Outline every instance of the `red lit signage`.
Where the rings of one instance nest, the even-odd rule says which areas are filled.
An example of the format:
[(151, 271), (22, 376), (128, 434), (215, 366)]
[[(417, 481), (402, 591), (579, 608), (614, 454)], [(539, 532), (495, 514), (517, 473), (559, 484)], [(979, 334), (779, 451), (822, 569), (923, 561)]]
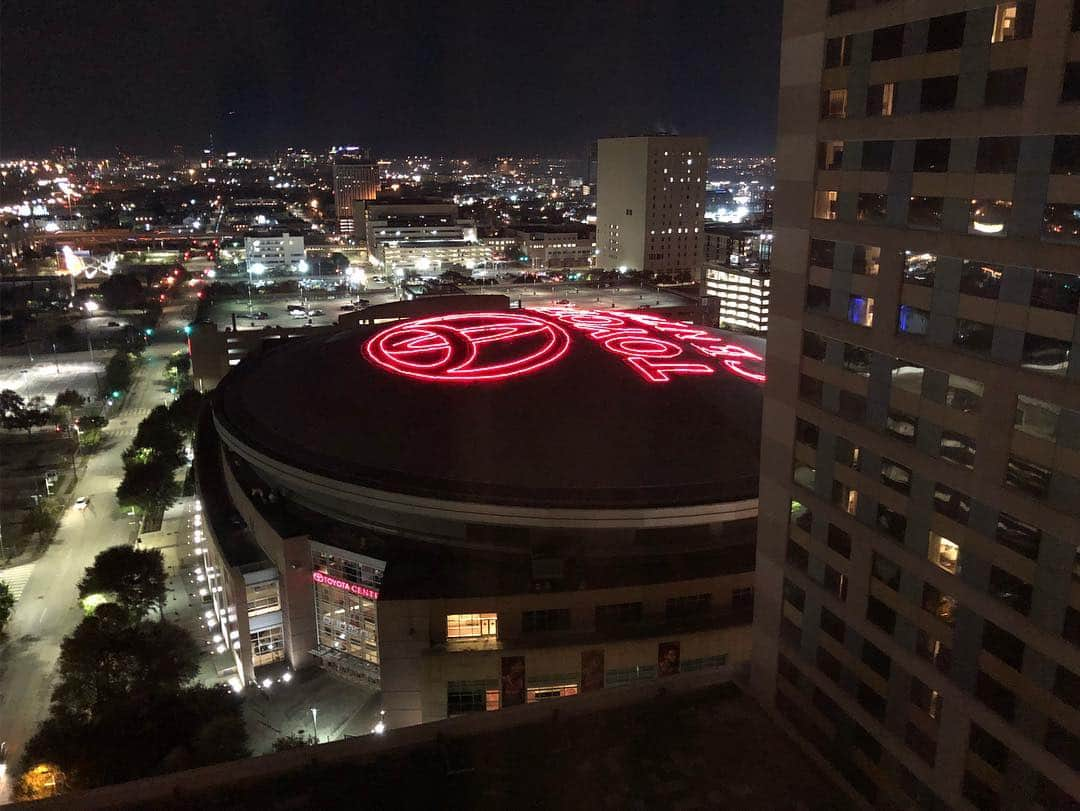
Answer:
[(644, 313), (613, 311), (606, 312), (568, 308), (539, 308), (541, 312), (586, 335), (614, 354), (621, 357), (645, 379), (655, 383), (667, 382), (679, 375), (712, 375), (719, 366), (746, 379), (759, 383), (765, 380), (763, 357), (708, 330)]
[(377, 334), (364, 345), (364, 353), (371, 362), (391, 372), (425, 380), (445, 382), (471, 382), (500, 380), (529, 373), (554, 363), (566, 354), (570, 344), (570, 336), (564, 328), (550, 320), (520, 313), (476, 313), (448, 315), (402, 322)]
[(653, 383), (665, 383), (684, 375), (711, 375), (722, 369), (759, 384), (765, 380), (763, 357), (710, 331), (646, 313), (584, 310), (554, 307), (515, 313), (479, 313), (457, 314), (401, 322), (374, 335), (362, 348), (369, 361), (393, 373), (425, 380), (444, 382), (477, 382), (502, 380), (537, 371), (560, 360), (570, 348), (570, 331), (582, 334), (619, 358), (644, 379)]
[(328, 586), (339, 589), (370, 600), (378, 600), (379, 594), (377, 590), (347, 581), (335, 578), (319, 571), (315, 571), (312, 576), (313, 581), (319, 584)]

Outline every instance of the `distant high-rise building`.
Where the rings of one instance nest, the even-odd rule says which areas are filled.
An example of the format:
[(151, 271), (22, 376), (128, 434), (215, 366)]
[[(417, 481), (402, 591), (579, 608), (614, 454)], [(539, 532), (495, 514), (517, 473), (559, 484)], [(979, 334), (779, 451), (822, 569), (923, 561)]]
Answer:
[(783, 25), (772, 293), (762, 447), (752, 687), (866, 804), (887, 808), (1076, 809), (1080, 794), (1080, 112), (1080, 7), (1072, 0), (1023, 2), (880, 3), (875, 0), (786, 0)]
[(344, 150), (333, 153), (333, 187), (336, 213), (339, 224), (339, 230), (343, 233), (351, 233), (354, 229), (354, 222), (352, 214), (352, 202), (358, 200), (375, 200), (379, 187), (379, 172), (377, 163), (370, 160), (364, 152), (352, 153)]
[(598, 145), (597, 243), (600, 252), (598, 266), (606, 268), (625, 268), (695, 277), (700, 269), (702, 258), (705, 189), (707, 169), (708, 144), (706, 138), (660, 135), (601, 139)]
[(594, 139), (588, 142), (585, 149), (584, 170), (584, 183), (590, 186), (590, 187), (595, 194), (598, 176), (598, 141)]

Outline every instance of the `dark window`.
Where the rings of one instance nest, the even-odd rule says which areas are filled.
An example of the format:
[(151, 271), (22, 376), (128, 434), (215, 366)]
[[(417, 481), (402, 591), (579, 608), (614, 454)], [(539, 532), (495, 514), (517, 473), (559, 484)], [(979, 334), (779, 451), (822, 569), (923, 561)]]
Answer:
[(1041, 537), (1041, 530), (1023, 522), (1008, 513), (1002, 512), (998, 515), (996, 531), (996, 540), (1019, 554), (1032, 560), (1037, 560)]
[(867, 117), (888, 116), (893, 115), (893, 104), (895, 92), (895, 83), (884, 83), (886, 84), (873, 85), (869, 87), (867, 92), (866, 113)]
[(1049, 720), (1044, 742), (1045, 748), (1056, 757), (1068, 765), (1074, 772), (1080, 770), (1080, 737), (1074, 735), (1054, 720)]
[(820, 407), (822, 398), (822, 381), (804, 374), (800, 374), (799, 383), (799, 397), (804, 400)]
[(839, 404), (838, 413), (846, 420), (852, 422), (860, 423), (865, 419), (866, 403), (866, 398), (862, 396), (842, 389), (839, 393)]
[(898, 313), (898, 331), (905, 334), (914, 335), (927, 335), (929, 320), (930, 315), (928, 311), (913, 307), (909, 305), (900, 305)]
[(1027, 369), (1053, 375), (1064, 376), (1068, 368), (1071, 349), (1071, 342), (1028, 333), (1025, 337), (1022, 353), (1021, 366)]
[(994, 70), (988, 72), (986, 81), (984, 105), (988, 107), (997, 106), (1018, 106), (1023, 103), (1026, 80), (1026, 68), (1010, 68), (1012, 69)]
[(908, 218), (908, 225), (913, 228), (932, 230), (938, 230), (942, 227), (943, 209), (943, 197), (912, 196), (909, 203)]
[(732, 589), (731, 606), (732, 610), (737, 613), (748, 612), (752, 612), (754, 601), (754, 587)]
[(896, 620), (896, 614), (894, 610), (881, 601), (874, 597), (870, 596), (867, 601), (867, 619), (891, 636), (895, 630)]
[(846, 558), (850, 558), (851, 550), (851, 539), (848, 533), (830, 523), (828, 527), (827, 544), (829, 548)]
[(936, 741), (928, 736), (918, 727), (914, 723), (909, 721), (906, 725), (905, 732), (905, 742), (912, 751), (929, 764), (933, 765), (936, 754)]
[(1016, 698), (1014, 693), (991, 677), (980, 670), (977, 678), (975, 690), (976, 696), (993, 711), (1011, 722), (1015, 716)]
[(854, 746), (864, 753), (871, 762), (875, 763), (879, 763), (881, 759), (882, 751), (881, 745), (877, 740), (858, 724), (854, 724), (852, 731), (852, 741)]
[(887, 198), (886, 194), (864, 193), (858, 193), (857, 216), (858, 221), (875, 222), (883, 222), (886, 216), (887, 204)]
[(979, 139), (976, 164), (976, 171), (982, 173), (1015, 173), (1019, 155), (1020, 137), (983, 137)]
[(846, 630), (845, 623), (837, 616), (827, 608), (821, 608), (820, 626), (823, 631), (843, 644)]
[(939, 482), (935, 484), (934, 501), (934, 507), (937, 512), (961, 524), (967, 524), (971, 508), (970, 497)]
[(1080, 676), (1074, 673), (1063, 666), (1058, 666), (1053, 691), (1056, 696), (1075, 708), (1080, 708)]
[(1080, 62), (1071, 62), (1066, 64), (1064, 73), (1061, 98), (1061, 102), (1073, 102), (1080, 101)]
[(891, 408), (886, 419), (886, 432), (895, 438), (909, 444), (913, 444), (915, 440), (916, 427), (915, 418), (900, 411)]
[(1035, 270), (1030, 303), (1035, 307), (1050, 309), (1068, 313), (1076, 313), (1080, 304), (1080, 276), (1070, 273), (1058, 273), (1049, 271)]
[(940, 694), (918, 679), (913, 677), (911, 681), (910, 696), (911, 703), (923, 711), (931, 718), (935, 720), (940, 720), (941, 700)]
[(842, 684), (846, 681), (847, 675), (847, 670), (841, 662), (828, 651), (823, 648), (819, 647), (816, 652), (816, 662), (818, 669), (836, 683)]
[(1004, 268), (975, 260), (965, 260), (963, 264), (960, 278), (959, 289), (961, 293), (986, 298), (996, 299), (998, 297)]
[(872, 61), (886, 60), (902, 56), (904, 25), (897, 25), (886, 28), (875, 30), (873, 34), (871, 57)]
[(929, 583), (923, 583), (922, 608), (933, 616), (949, 625), (954, 625), (957, 603), (955, 598), (942, 592)]
[(872, 352), (860, 346), (844, 343), (843, 366), (845, 370), (852, 372), (861, 376), (868, 377), (870, 372)]
[(846, 600), (847, 590), (847, 580), (846, 575), (827, 565), (825, 565), (821, 584), (833, 595), (842, 601)]
[(1080, 31), (1080, 0), (1073, 0), (1072, 20), (1071, 29), (1073, 31)]
[(828, 312), (830, 308), (831, 294), (830, 289), (808, 284), (806, 292), (806, 309), (809, 311)]
[(1006, 471), (1006, 483), (1023, 491), (1036, 498), (1045, 498), (1049, 490), (1051, 471), (1043, 466), (1016, 456), (1010, 455), (1008, 459)]
[(851, 60), (851, 55), (852, 35), (831, 38), (826, 41), (825, 60), (824, 68), (830, 68), (849, 65)]
[(522, 632), (535, 632), (565, 630), (570, 628), (570, 614), (569, 609), (548, 609), (522, 612)]
[(1080, 174), (1080, 135), (1057, 135), (1055, 138), (1051, 166), (1051, 172), (1057, 174)]
[(890, 167), (893, 148), (893, 141), (864, 141), (861, 168), (865, 171), (889, 171)]
[(895, 591), (899, 590), (901, 577), (901, 570), (899, 566), (887, 558), (873, 551), (871, 572), (871, 576)]
[(988, 620), (984, 620), (982, 648), (1019, 672), (1022, 668), (1025, 646), (1023, 642), (1011, 634)]
[(777, 672), (791, 683), (797, 687), (801, 686), (803, 679), (802, 675), (791, 661), (782, 654), (778, 654), (777, 667)]
[(988, 355), (991, 349), (994, 329), (993, 325), (965, 319), (958, 319), (954, 331), (953, 344), (958, 347), (967, 351), (979, 354)]
[(447, 686), (447, 713), (449, 717), (469, 712), (481, 712), (486, 710), (485, 692), (484, 688), (461, 688)]
[(818, 360), (824, 360), (827, 346), (826, 339), (815, 333), (804, 331), (803, 336), (802, 354), (807, 357)]
[(861, 658), (863, 663), (867, 665), (871, 670), (886, 679), (890, 678), (891, 664), (891, 660), (887, 655), (871, 642), (864, 640), (862, 648)]
[(854, 10), (856, 6), (856, 0), (829, 0), (828, 9), (828, 15), (830, 16)]
[(958, 432), (943, 430), (940, 441), (940, 453), (941, 457), (969, 469), (973, 468), (976, 450), (975, 440)]
[(920, 107), (921, 112), (927, 112), (951, 110), (955, 104), (958, 76), (943, 76), (923, 79), (921, 84)]
[(809, 251), (809, 263), (812, 265), (832, 269), (834, 264), (835, 242), (829, 240), (811, 239)]
[(1023, 580), (1000, 568), (991, 566), (988, 588), (991, 595), (1004, 602), (1018, 612), (1026, 615), (1030, 612), (1032, 597), (1032, 586)]
[(796, 418), (796, 440), (813, 448), (817, 448), (819, 440), (819, 427), (800, 418)]
[(860, 681), (856, 693), (856, 697), (859, 704), (873, 716), (879, 720), (883, 720), (885, 715), (886, 705), (886, 700), (872, 688)]
[(819, 153), (818, 168), (825, 170), (841, 169), (842, 165), (844, 150), (844, 141), (828, 141), (819, 143)]
[(670, 598), (666, 599), (665, 614), (668, 619), (678, 619), (706, 615), (710, 612), (712, 595), (709, 593), (699, 594)]
[(1049, 203), (1044, 207), (1043, 228), (1044, 236), (1056, 241), (1076, 242), (1080, 241), (1080, 202), (1076, 203)]
[(965, 770), (963, 777), (962, 790), (963, 796), (971, 802), (982, 811), (998, 811), (1001, 807), (1000, 797), (998, 792), (970, 772)]
[(597, 606), (595, 610), (595, 622), (598, 627), (609, 627), (615, 625), (627, 624), (641, 622), (643, 605), (640, 601), (627, 603), (604, 605)]
[(911, 470), (905, 466), (898, 463), (886, 457), (882, 457), (881, 478), (882, 483), (891, 488), (905, 494), (910, 493), (911, 477)]
[(920, 629), (917, 633), (916, 644), (916, 653), (921, 657), (932, 664), (942, 673), (948, 673), (951, 666), (951, 649), (938, 640), (931, 637), (924, 631)]
[(1008, 757), (1008, 749), (1003, 743), (975, 723), (971, 723), (969, 738), (969, 748), (985, 762), (999, 772), (1003, 773), (1007, 765)]
[(948, 168), (950, 149), (950, 139), (921, 139), (916, 142), (914, 158), (913, 171), (918, 172), (946, 172)]
[(1080, 646), (1080, 611), (1068, 606), (1065, 612), (1065, 618), (1062, 635), (1066, 641), (1075, 646)]
[(927, 41), (927, 51), (932, 52), (955, 49), (961, 47), (963, 40), (965, 25), (966, 13), (961, 12), (930, 19)]

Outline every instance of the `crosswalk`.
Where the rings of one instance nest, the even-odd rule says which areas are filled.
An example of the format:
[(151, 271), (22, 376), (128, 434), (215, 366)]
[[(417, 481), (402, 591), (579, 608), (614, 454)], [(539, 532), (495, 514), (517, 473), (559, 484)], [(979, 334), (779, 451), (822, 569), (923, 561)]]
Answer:
[(32, 574), (35, 563), (28, 563), (22, 565), (0, 570), (0, 582), (4, 582), (10, 590), (15, 600), (18, 601), (22, 594)]

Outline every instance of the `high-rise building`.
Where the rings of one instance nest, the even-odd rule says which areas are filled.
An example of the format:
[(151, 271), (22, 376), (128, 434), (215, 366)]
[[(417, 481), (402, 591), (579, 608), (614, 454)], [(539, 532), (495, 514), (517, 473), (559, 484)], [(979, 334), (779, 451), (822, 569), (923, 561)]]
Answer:
[(694, 277), (701, 267), (708, 146), (706, 138), (659, 135), (600, 139), (598, 149), (597, 240), (600, 267), (632, 269)]
[(345, 233), (352, 233), (354, 226), (352, 207), (353, 200), (375, 200), (379, 189), (379, 177), (378, 164), (370, 160), (363, 154), (355, 155), (345, 152), (338, 152), (333, 155), (333, 186), (335, 206), (340, 232)]
[(1074, 0), (1026, 2), (879, 2), (875, 0), (786, 0), (783, 25), (772, 295), (762, 447), (755, 631), (751, 686), (861, 800), (886, 808), (1066, 808), (1080, 798), (1080, 322), (1080, 11)]

